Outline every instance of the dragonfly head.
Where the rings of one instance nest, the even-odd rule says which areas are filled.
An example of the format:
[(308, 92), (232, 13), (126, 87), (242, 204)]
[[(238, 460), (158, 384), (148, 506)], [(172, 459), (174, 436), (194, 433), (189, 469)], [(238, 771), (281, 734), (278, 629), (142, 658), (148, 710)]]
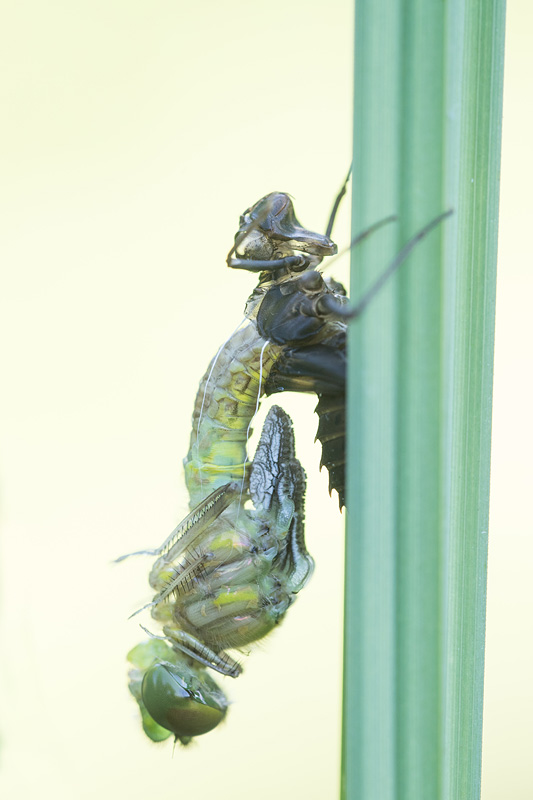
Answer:
[(177, 665), (169, 662), (157, 662), (146, 671), (142, 684), (142, 701), (151, 718), (161, 726), (170, 731), (184, 744), (189, 743), (192, 737), (206, 733), (214, 729), (224, 719), (227, 709), (227, 700), (217, 684), (203, 668), (190, 667), (185, 663)]
[[(281, 192), (274, 192), (264, 197), (244, 212), (240, 219), (240, 226), (235, 238), (235, 244), (228, 257), (228, 266), (255, 271), (280, 269), (282, 259), (292, 259), (286, 265), (297, 270), (316, 266), (323, 258), (337, 253), (337, 245), (327, 236), (304, 228), (295, 216), (293, 203), (289, 195)], [(295, 257), (295, 253), (305, 253), (308, 257)], [(237, 258), (231, 258), (234, 252)]]

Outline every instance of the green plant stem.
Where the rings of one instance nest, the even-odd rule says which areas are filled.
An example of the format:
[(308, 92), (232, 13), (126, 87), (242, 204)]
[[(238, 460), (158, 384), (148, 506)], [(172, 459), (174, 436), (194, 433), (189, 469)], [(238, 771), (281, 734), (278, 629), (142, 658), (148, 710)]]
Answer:
[(503, 58), (504, 2), (473, 0), (448, 2), (356, 0), (353, 208), (353, 234), (386, 214), (399, 214), (399, 224), (379, 232), (355, 252), (351, 292), (355, 302), (407, 239), (433, 217), (451, 207), (455, 215), (423, 241), (350, 331), (348, 509), (346, 576), (342, 797), (352, 800), (471, 800), (479, 798), (494, 314)]

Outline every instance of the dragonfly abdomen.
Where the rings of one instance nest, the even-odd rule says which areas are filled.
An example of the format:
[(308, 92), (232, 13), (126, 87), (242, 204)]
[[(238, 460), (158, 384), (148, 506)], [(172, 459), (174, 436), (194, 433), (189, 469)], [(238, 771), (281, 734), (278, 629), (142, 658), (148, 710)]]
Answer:
[(217, 487), (234, 480), (239, 481), (246, 475), (248, 460), (246, 447), (251, 431), (251, 422), (259, 407), (259, 400), (271, 370), (281, 351), (281, 347), (269, 343), (259, 335), (255, 326), (250, 323), (233, 335), (221, 349), (209, 367), (200, 384), (194, 407), (189, 451), (184, 461), (185, 476), (191, 505), (195, 505), (203, 497)]

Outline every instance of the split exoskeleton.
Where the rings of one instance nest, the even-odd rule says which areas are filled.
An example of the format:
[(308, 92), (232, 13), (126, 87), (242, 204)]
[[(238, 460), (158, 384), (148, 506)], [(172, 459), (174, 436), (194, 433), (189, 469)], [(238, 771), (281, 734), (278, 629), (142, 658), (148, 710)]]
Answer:
[[(347, 320), (358, 316), (418, 242), (450, 212), (436, 218), (411, 238), (354, 308), (348, 306), (343, 287), (317, 270), (323, 259), (338, 252), (329, 235), (343, 186), (337, 199), (326, 235), (307, 230), (297, 221), (290, 196), (279, 192), (265, 196), (242, 215), (234, 245), (227, 258), (228, 267), (258, 272), (260, 282), (246, 303), (245, 319), (219, 349), (200, 384), (194, 408), (189, 451), (183, 462), (191, 512), (156, 551), (142, 551), (157, 557), (150, 574), (150, 584), (156, 594), (148, 607), (163, 631), (131, 650), (130, 689), (141, 709), (144, 730), (155, 742), (173, 735), (185, 745), (193, 737), (212, 730), (225, 717), (228, 701), (208, 670), (236, 678), (243, 669), (228, 650), (241, 650), (269, 633), (281, 620), (313, 571), (313, 560), (306, 550), (304, 532), (305, 473), (295, 454), (291, 418), (276, 405), (267, 414), (253, 462), (248, 459), (247, 445), (261, 396), (286, 391), (317, 393), (318, 437), (322, 445), (322, 464), (328, 468), (330, 490), (337, 489), (341, 508), (345, 502), (345, 405)], [(388, 218), (365, 230), (352, 245), (392, 218)]]
[[(290, 197), (277, 192), (262, 199), (244, 214), (228, 266), (261, 272), (259, 284), (246, 305), (245, 320), (220, 348), (201, 381), (194, 408), (189, 452), (183, 462), (191, 512), (156, 551), (142, 551), (157, 557), (150, 574), (150, 584), (156, 594), (149, 606), (153, 618), (162, 628), (162, 635), (153, 635), (130, 652), (130, 689), (140, 706), (145, 731), (155, 742), (173, 735), (183, 743), (214, 728), (224, 718), (228, 703), (209, 670), (237, 678), (243, 668), (227, 650), (239, 650), (264, 637), (278, 624), (313, 571), (313, 560), (305, 548), (304, 529), (305, 472), (295, 455), (291, 418), (278, 406), (273, 406), (267, 415), (253, 461), (248, 460), (247, 444), (261, 395), (288, 390), (314, 391), (344, 404), (345, 326), (336, 312), (345, 306), (344, 289), (333, 281), (326, 282), (315, 269), (325, 256), (336, 254), (336, 246), (328, 236), (305, 230), (295, 217)], [(319, 425), (319, 439), (323, 435), (324, 461), (330, 471), (330, 485), (338, 490), (343, 504), (344, 472), (344, 434), (333, 415), (324, 414)]]
[(320, 400), (316, 409), (319, 416), (317, 437), (322, 443), (322, 464), (327, 467), (329, 474), (329, 489), (337, 489), (341, 509), (344, 504), (346, 347), (347, 318), (351, 313), (343, 285), (330, 278), (324, 278), (317, 268), (324, 258), (337, 254), (337, 247), (328, 236), (311, 232), (302, 227), (295, 216), (291, 197), (282, 193), (273, 193), (261, 199), (241, 217), (239, 231), (236, 236), (235, 257), (230, 253), (227, 263), (230, 267), (260, 272), (259, 284), (249, 299), (246, 308), (247, 316), (254, 319), (259, 335), (273, 347), (280, 347), (280, 353), (262, 386), (266, 396), (285, 391), (315, 392)]

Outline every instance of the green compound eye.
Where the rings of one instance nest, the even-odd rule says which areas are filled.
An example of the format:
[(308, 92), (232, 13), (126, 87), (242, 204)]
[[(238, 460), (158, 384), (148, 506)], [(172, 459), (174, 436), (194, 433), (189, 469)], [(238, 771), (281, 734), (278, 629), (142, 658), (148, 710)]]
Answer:
[(160, 725), (170, 731), (185, 744), (193, 737), (209, 732), (221, 722), (227, 712), (227, 700), (213, 679), (206, 673), (194, 674), (192, 670), (178, 668), (169, 662), (157, 663), (146, 672), (142, 685), (142, 699), (151, 717)]

